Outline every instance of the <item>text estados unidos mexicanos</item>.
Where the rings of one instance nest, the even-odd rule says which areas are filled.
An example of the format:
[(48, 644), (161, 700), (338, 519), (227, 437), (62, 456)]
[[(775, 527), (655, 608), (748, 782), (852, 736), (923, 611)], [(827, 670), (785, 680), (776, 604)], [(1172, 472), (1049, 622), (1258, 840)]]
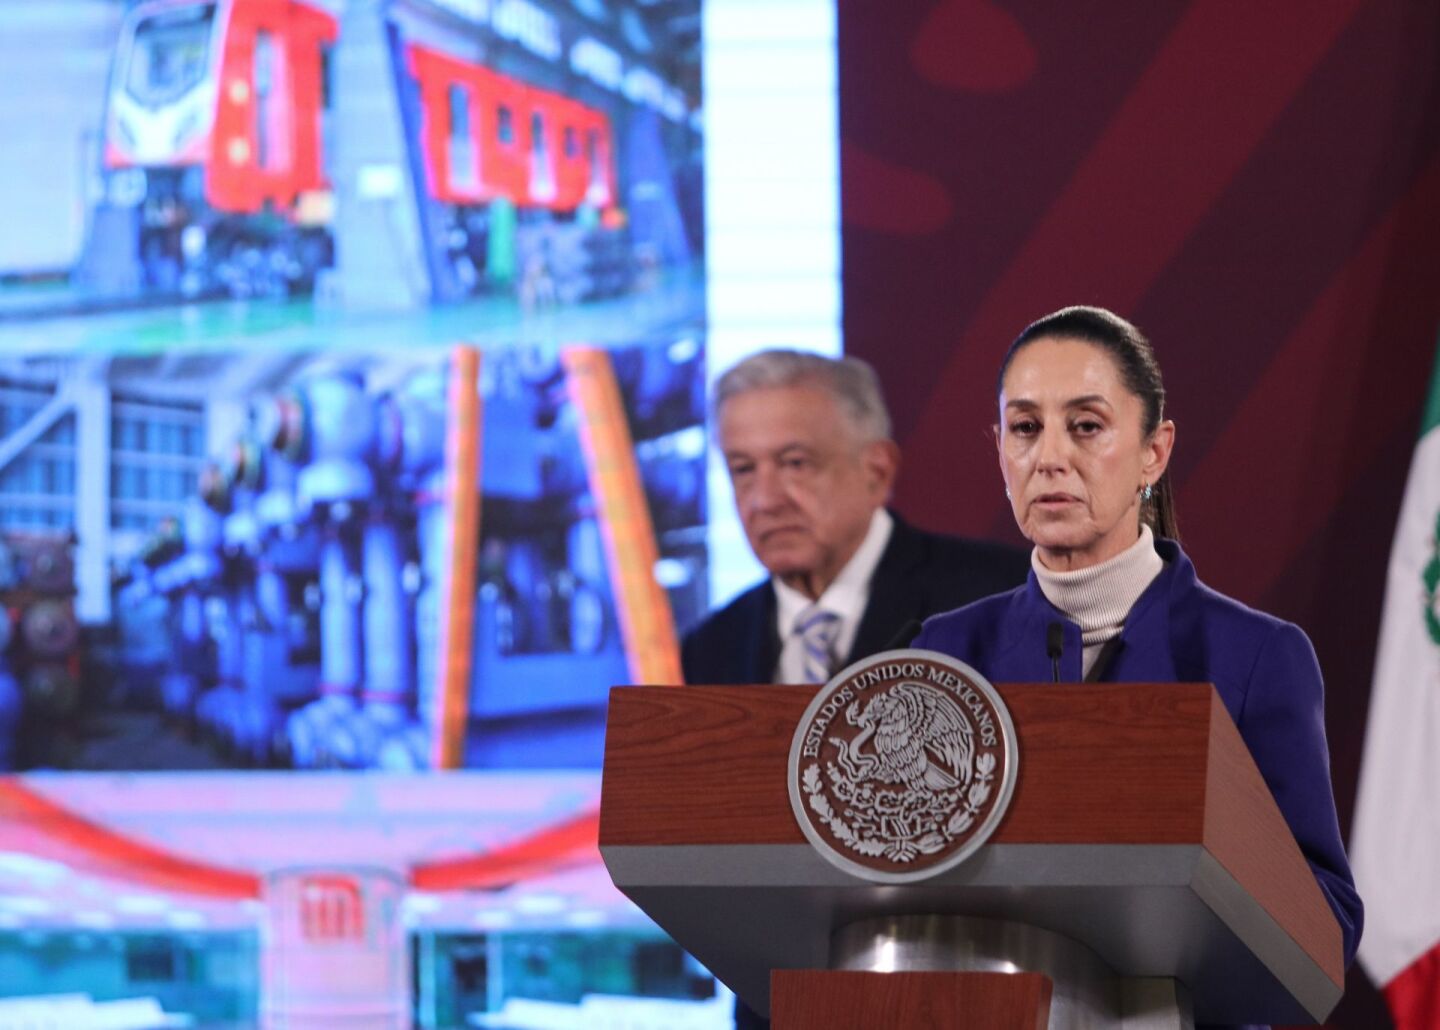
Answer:
[(918, 679), (927, 681), (952, 691), (973, 715), (979, 730), (981, 746), (989, 748), (998, 746), (998, 737), (990, 707), (985, 698), (976, 690), (949, 670), (923, 663), (895, 662), (874, 667), (858, 673), (822, 705), (806, 735), (802, 752), (807, 757), (818, 757), (825, 730), (836, 715), (856, 697), (854, 690), (863, 690), (898, 679)]
[(847, 687), (843, 687), (822, 705), (806, 735), (802, 751), (806, 757), (817, 757), (825, 730), (836, 714), (846, 705), (855, 699), (854, 693)]

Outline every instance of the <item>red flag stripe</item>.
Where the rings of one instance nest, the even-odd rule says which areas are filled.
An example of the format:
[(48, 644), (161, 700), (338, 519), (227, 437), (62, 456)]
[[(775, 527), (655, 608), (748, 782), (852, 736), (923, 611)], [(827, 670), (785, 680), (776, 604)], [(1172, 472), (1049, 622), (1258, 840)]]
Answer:
[(1440, 942), (1384, 986), (1382, 990), (1395, 1022), (1395, 1030), (1433, 1030), (1440, 1025)]

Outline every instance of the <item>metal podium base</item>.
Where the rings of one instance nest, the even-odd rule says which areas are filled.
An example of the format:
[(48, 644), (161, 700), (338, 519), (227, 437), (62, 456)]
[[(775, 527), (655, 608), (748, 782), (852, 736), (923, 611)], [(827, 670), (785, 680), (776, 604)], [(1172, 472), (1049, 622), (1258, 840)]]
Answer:
[(1053, 984), (1049, 1030), (1193, 1030), (1194, 1024), (1189, 994), (1175, 979), (1118, 977), (1092, 950), (1064, 935), (1019, 923), (959, 916), (912, 915), (868, 919), (842, 927), (831, 936), (831, 969), (871, 972), (927, 971), (1007, 973), (1028, 972), (1047, 975)]

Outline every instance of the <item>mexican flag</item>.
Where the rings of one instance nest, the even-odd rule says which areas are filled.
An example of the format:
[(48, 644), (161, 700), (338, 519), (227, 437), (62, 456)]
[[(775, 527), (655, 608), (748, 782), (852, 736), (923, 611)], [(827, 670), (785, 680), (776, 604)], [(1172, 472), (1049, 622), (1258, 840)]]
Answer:
[(1440, 1027), (1440, 364), (1438, 360), (1391, 551), (1350, 852), (1357, 885), (1367, 911), (1358, 956), (1361, 966), (1385, 996), (1399, 1030)]

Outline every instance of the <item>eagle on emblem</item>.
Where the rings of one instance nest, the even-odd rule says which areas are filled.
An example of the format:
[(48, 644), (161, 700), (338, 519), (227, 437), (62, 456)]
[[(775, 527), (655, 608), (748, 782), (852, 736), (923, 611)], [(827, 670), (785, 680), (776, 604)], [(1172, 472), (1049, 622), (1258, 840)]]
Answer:
[[(862, 709), (857, 701), (846, 709), (847, 722), (863, 731), (849, 741), (834, 736), (828, 739), (838, 747), (838, 763), (855, 783), (872, 779), (889, 784), (903, 783), (912, 791), (943, 791), (968, 783), (972, 777), (974, 750), (972, 725), (958, 704), (946, 693), (918, 682), (905, 681), (872, 698)], [(873, 738), (873, 750), (866, 754), (860, 749)]]

